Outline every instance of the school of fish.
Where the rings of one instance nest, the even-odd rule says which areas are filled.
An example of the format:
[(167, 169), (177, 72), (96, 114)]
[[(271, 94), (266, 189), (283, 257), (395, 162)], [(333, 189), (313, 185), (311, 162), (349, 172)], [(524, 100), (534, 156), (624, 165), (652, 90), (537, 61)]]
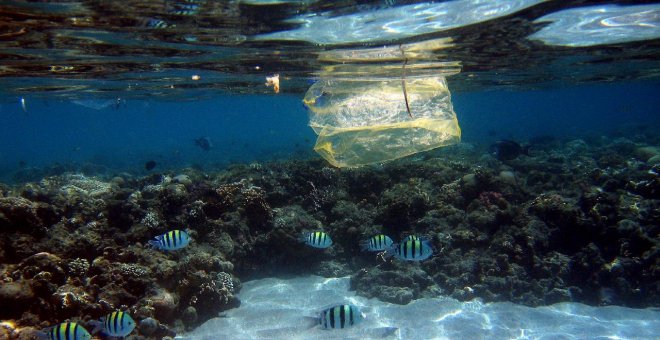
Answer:
[[(65, 322), (49, 327), (38, 333), (38, 339), (43, 340), (89, 340), (94, 335), (100, 332), (106, 336), (123, 338), (131, 334), (137, 324), (127, 312), (117, 310), (110, 313), (98, 320), (87, 322), (95, 327), (91, 332), (75, 322)], [(433, 249), (429, 241), (415, 235), (409, 235), (396, 244), (388, 235), (378, 234), (360, 242), (360, 246), (363, 251), (383, 253), (384, 258), (393, 258), (405, 261), (422, 261), (432, 257)], [(323, 309), (314, 319), (321, 329), (342, 329), (356, 325), (366, 317), (359, 307), (351, 304), (340, 304)], [(186, 231), (175, 229), (155, 237), (147, 242), (154, 250), (169, 251), (175, 251), (187, 247), (191, 241), (191, 237)], [(318, 249), (329, 249), (333, 244), (331, 236), (323, 231), (314, 231), (301, 234), (299, 241), (310, 247)]]

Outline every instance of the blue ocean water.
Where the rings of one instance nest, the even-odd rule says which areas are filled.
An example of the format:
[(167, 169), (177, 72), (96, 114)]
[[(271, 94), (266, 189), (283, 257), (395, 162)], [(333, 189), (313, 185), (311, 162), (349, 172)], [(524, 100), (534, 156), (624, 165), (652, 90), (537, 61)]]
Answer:
[[(23, 112), (18, 97), (11, 101), (7, 97), (0, 107), (0, 169), (6, 182), (20, 167), (43, 167), (57, 163), (79, 167), (88, 164), (104, 166), (114, 171), (144, 173), (143, 166), (146, 161), (155, 160), (161, 170), (195, 165), (208, 168), (221, 168), (234, 163), (245, 163), (313, 156), (312, 148), (316, 137), (308, 125), (307, 113), (298, 95), (268, 95), (222, 95), (208, 99), (180, 102), (137, 100), (126, 100), (117, 108), (111, 105), (98, 110), (65, 101), (26, 97), (27, 112)], [(453, 93), (452, 98), (463, 134), (462, 142), (477, 145), (487, 145), (498, 139), (511, 139), (523, 142), (535, 137), (577, 138), (612, 133), (622, 129), (642, 132), (660, 127), (660, 83), (651, 81), (574, 86), (530, 91), (492, 90)], [(192, 140), (208, 136), (213, 145), (209, 152), (196, 147)]]
[[(184, 102), (169, 102), (128, 100), (117, 109), (109, 107), (99, 110), (92, 109), (69, 102), (27, 99), (28, 111), (24, 114), (19, 103), (4, 103), (1, 108), (0, 139), (0, 162), (3, 174), (7, 175), (16, 170), (19, 162), (23, 161), (27, 167), (41, 167), (59, 163), (80, 166), (89, 163), (108, 167), (114, 171), (142, 172), (145, 161), (155, 160), (160, 170), (197, 165), (209, 168), (225, 167), (229, 164), (271, 160), (309, 153), (315, 134), (307, 127), (306, 114), (298, 97), (290, 95), (274, 96), (238, 95), (234, 96), (219, 96), (212, 99)], [(208, 136), (213, 147), (206, 152), (194, 144), (194, 139)]]

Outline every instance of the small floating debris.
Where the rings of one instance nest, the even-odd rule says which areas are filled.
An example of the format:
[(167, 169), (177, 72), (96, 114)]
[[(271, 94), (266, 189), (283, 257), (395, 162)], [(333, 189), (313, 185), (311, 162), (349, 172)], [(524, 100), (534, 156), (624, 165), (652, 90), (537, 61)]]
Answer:
[(122, 99), (118, 98), (117, 99), (101, 100), (93, 100), (95, 99), (87, 100), (81, 99), (77, 100), (73, 100), (72, 103), (77, 105), (96, 110), (102, 110), (111, 106), (115, 109), (118, 109)]
[(27, 113), (26, 99), (23, 97), (20, 98), (21, 107), (24, 113)]
[(266, 77), (267, 82), (266, 83), (265, 85), (269, 87), (272, 86), (274, 90), (275, 93), (279, 93), (280, 91), (280, 87), (279, 74), (276, 74), (270, 77)]

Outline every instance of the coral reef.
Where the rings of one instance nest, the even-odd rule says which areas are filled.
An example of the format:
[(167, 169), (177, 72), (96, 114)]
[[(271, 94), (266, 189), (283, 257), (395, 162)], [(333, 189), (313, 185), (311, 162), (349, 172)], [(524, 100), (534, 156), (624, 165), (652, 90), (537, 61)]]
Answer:
[[(532, 147), (533, 154), (502, 163), (478, 148), (459, 145), (374, 167), (339, 171), (318, 160), (297, 160), (235, 166), (212, 174), (193, 169), (138, 178), (124, 173), (105, 178), (63, 172), (34, 182), (0, 186), (0, 305), (0, 318), (27, 332), (67, 320), (85, 324), (119, 308), (130, 313), (139, 325), (134, 332), (147, 339), (171, 337), (240, 304), (235, 294), (240, 291), (241, 281), (260, 277), (306, 274), (352, 277), (351, 286), (360, 294), (404, 305), (416, 298), (444, 294), (462, 300), (509, 301), (535, 306), (570, 300), (595, 305), (615, 304), (636, 307), (660, 306), (660, 273), (657, 268), (660, 209), (658, 149), (641, 141), (620, 138), (608, 142), (575, 140), (542, 142)], [(359, 241), (381, 232), (397, 241), (412, 233), (428, 240), (436, 251), (433, 257), (420, 263), (403, 262), (375, 253), (360, 252)], [(148, 248), (147, 241), (172, 229), (187, 230), (193, 241), (185, 249), (169, 252)], [(331, 248), (323, 250), (306, 247), (297, 240), (303, 232), (325, 230), (335, 242)]]

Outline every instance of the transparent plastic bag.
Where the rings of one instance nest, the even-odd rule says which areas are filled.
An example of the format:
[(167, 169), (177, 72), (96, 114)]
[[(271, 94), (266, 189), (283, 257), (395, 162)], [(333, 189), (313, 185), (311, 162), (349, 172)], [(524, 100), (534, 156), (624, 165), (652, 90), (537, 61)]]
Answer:
[[(397, 78), (365, 79), (328, 78), (320, 80), (310, 87), (303, 101), (309, 111), (310, 125), (318, 136), (314, 149), (332, 165), (338, 167), (355, 167), (392, 160), (420, 152), (460, 142), (461, 131), (451, 101), (451, 97), (444, 75), (409, 78), (404, 80)], [(405, 98), (402, 81), (405, 81)], [(406, 108), (406, 96), (410, 111)]]

